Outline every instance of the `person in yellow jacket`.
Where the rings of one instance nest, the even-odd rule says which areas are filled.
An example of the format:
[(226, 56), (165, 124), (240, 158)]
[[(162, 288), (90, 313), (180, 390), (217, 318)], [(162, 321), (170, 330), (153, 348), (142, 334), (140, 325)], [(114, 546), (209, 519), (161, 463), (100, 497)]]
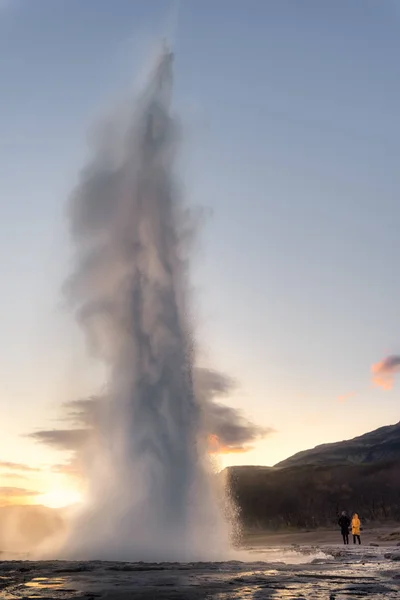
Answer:
[(356, 539), (358, 542), (358, 544), (361, 544), (361, 540), (360, 535), (361, 525), (360, 520), (358, 516), (359, 515), (355, 513), (353, 516), (351, 523), (353, 539), (353, 543), (356, 544)]

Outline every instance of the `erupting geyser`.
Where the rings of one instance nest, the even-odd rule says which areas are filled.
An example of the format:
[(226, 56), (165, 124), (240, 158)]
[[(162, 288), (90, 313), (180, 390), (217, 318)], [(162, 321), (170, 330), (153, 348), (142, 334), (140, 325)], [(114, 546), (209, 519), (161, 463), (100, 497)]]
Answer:
[(93, 352), (105, 366), (107, 383), (104, 402), (86, 456), (88, 500), (66, 543), (64, 554), (78, 559), (97, 558), (136, 560), (182, 560), (215, 559), (227, 546), (227, 532), (206, 458), (205, 432), (202, 426), (202, 407), (193, 387), (194, 346), (187, 306), (187, 267), (182, 246), (182, 208), (174, 180), (174, 157), (177, 140), (176, 124), (170, 114), (170, 99), (172, 88), (172, 52), (164, 50), (145, 89), (124, 126), (117, 122), (109, 124), (98, 143), (93, 160), (82, 173), (81, 180), (71, 200), (70, 211), (71, 229), (76, 250), (77, 266), (67, 286), (79, 321), (84, 330)]

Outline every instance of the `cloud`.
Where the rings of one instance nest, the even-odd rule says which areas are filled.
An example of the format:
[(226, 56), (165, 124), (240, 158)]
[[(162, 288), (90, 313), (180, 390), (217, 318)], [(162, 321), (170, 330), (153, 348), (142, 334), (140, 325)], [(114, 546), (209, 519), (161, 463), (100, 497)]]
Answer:
[(375, 386), (383, 388), (385, 390), (392, 390), (394, 382), (394, 377), (396, 373), (400, 372), (400, 356), (396, 355), (390, 355), (381, 361), (377, 363), (372, 365), (371, 369), (372, 375), (372, 380)]
[(208, 437), (208, 452), (211, 454), (229, 454), (244, 453), (249, 451), (253, 449), (253, 446), (249, 445), (233, 446), (228, 446), (224, 445), (217, 435), (211, 433)]
[(32, 467), (25, 464), (4, 461), (0, 461), (0, 470), (9, 470), (27, 472), (39, 472), (41, 469), (37, 467)]
[(77, 451), (83, 447), (87, 439), (88, 431), (87, 429), (68, 429), (58, 430), (52, 429), (54, 430), (45, 430), (34, 432), (27, 435), (39, 443), (45, 444), (59, 450)]
[(100, 416), (100, 407), (101, 401), (105, 398), (98, 396), (93, 396), (93, 397), (75, 400), (64, 403), (63, 408), (65, 412), (65, 416), (64, 419), (69, 423), (77, 427), (94, 427), (97, 423)]
[(51, 470), (52, 472), (71, 476), (78, 476), (80, 473), (79, 464), (76, 459), (72, 459), (72, 460), (66, 463), (52, 465)]
[[(234, 380), (226, 375), (211, 369), (197, 368), (194, 373), (194, 387), (203, 409), (203, 416), (205, 427), (208, 433), (209, 449), (210, 453), (233, 453), (246, 452), (252, 449), (255, 442), (274, 432), (272, 428), (257, 425), (247, 418), (240, 410), (218, 402), (215, 398), (226, 396), (235, 388), (236, 384)], [(97, 428), (101, 412), (101, 403), (105, 401), (105, 396), (93, 396), (88, 398), (74, 400), (63, 404), (63, 421), (69, 424), (70, 428), (43, 430), (32, 433), (28, 436), (38, 442), (59, 450), (72, 451), (76, 454), (71, 462), (52, 467), (57, 472), (72, 475), (79, 475), (80, 469), (80, 454), (89, 436), (90, 431)]]
[(0, 486), (0, 497), (10, 497), (14, 498), (17, 497), (26, 497), (37, 496), (39, 492), (23, 488), (15, 487)]
[(19, 472), (5, 472), (0, 475), (0, 480), (7, 479), (11, 479), (16, 480), (14, 479), (23, 480), (29, 480), (29, 477)]
[(13, 503), (16, 499), (20, 502), (38, 496), (39, 492), (33, 490), (17, 487), (0, 486), (0, 504), (4, 504)]
[(241, 410), (226, 405), (216, 401), (215, 397), (227, 396), (236, 386), (236, 382), (231, 377), (211, 369), (198, 368), (195, 370), (194, 381), (196, 391), (204, 407), (204, 416), (206, 428), (209, 433), (209, 444), (210, 452), (219, 453), (231, 453), (246, 452), (253, 448), (251, 444), (275, 431), (270, 427), (263, 427), (256, 425), (244, 416)]
[(205, 397), (209, 399), (213, 398), (216, 396), (227, 396), (236, 386), (236, 382), (227, 375), (211, 369), (203, 368), (197, 368), (194, 372), (194, 384), (197, 394), (204, 398)]
[(356, 392), (350, 392), (350, 393), (339, 395), (337, 397), (337, 401), (341, 403), (343, 403), (355, 397), (356, 396)]
[(205, 406), (205, 415), (206, 427), (210, 435), (214, 441), (214, 452), (218, 451), (222, 453), (235, 452), (245, 452), (252, 448), (250, 444), (274, 432), (272, 428), (258, 426), (249, 420), (237, 409), (215, 402), (208, 402)]
[(0, 496), (7, 497), (13, 497), (20, 496), (18, 497), (27, 496), (35, 496), (39, 493), (38, 492), (31, 490), (23, 488), (15, 487), (5, 487), (0, 486)]

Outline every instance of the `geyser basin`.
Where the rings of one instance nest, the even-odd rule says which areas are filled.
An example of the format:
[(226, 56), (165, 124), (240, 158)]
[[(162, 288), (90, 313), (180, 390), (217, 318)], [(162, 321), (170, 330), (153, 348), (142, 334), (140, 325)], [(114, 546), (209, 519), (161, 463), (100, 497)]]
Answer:
[(80, 559), (96, 558), (134, 560), (196, 560), (218, 558), (227, 548), (227, 529), (208, 467), (201, 404), (193, 389), (194, 344), (187, 302), (187, 261), (183, 251), (182, 204), (174, 177), (174, 163), (177, 140), (176, 124), (170, 113), (173, 55), (166, 48), (162, 53), (144, 91), (123, 126), (118, 118), (108, 124), (89, 165), (84, 169), (70, 204), (70, 224), (77, 260), (74, 272), (68, 283), (68, 290), (78, 321), (86, 336), (92, 352), (103, 364), (107, 374), (106, 397), (85, 455), (89, 491), (85, 508), (69, 536), (62, 555)]

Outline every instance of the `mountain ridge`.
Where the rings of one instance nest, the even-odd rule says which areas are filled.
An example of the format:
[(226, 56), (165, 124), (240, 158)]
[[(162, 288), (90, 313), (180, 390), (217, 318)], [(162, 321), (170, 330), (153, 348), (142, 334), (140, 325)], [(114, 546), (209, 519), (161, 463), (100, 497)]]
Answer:
[(248, 528), (276, 529), (285, 528), (308, 528), (329, 527), (335, 524), (341, 511), (358, 512), (364, 522), (400, 521), (400, 423), (382, 427), (352, 439), (334, 443), (325, 444), (298, 453), (272, 467), (248, 466), (228, 467), (225, 471), (228, 488), (238, 507), (243, 525)]
[(301, 451), (282, 461), (275, 465), (276, 469), (289, 466), (311, 464), (340, 464), (344, 462), (359, 463), (369, 463), (381, 460), (389, 460), (392, 458), (400, 458), (400, 422), (392, 425), (383, 426), (374, 430), (347, 440), (319, 445), (311, 449)]

